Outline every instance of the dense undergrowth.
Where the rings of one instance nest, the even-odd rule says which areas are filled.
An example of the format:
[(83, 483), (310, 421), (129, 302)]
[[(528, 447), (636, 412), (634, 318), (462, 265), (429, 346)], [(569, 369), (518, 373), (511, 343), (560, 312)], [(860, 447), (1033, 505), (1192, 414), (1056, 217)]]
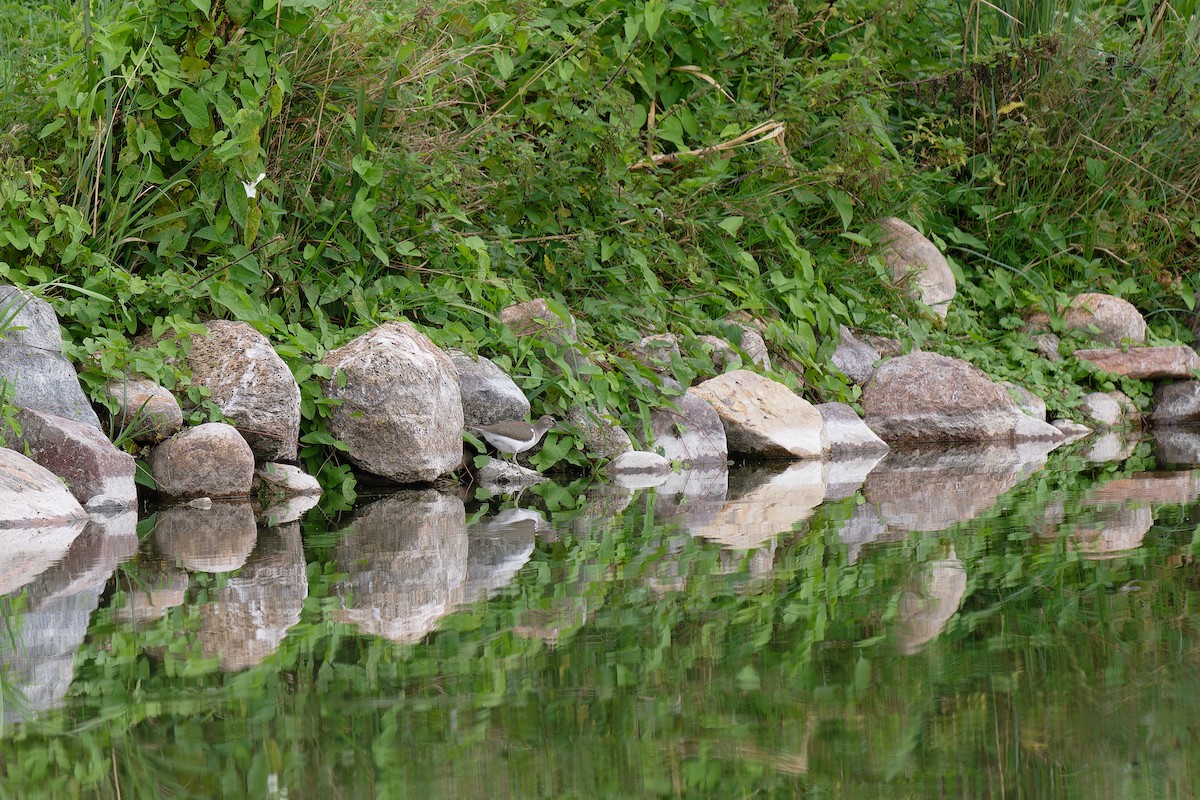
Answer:
[[(713, 368), (694, 336), (722, 332), (732, 311), (768, 319), (767, 339), (796, 369), (779, 374), (811, 399), (854, 401), (858, 391), (827, 365), (840, 322), (967, 358), (997, 377), (1017, 377), (1066, 414), (1085, 388), (1112, 388), (1072, 360), (1046, 363), (1019, 329), (1023, 312), (1058, 306), (1078, 290), (1113, 291), (1140, 306), (1156, 337), (1189, 341), (1200, 243), (1200, 20), (1195, 2), (920, 3), (693, 0), (337, 4), (312, 0), (131, 2), (0, 4), (0, 280), (35, 287), (55, 303), (87, 388), (134, 370), (185, 390), (206, 416), (202, 393), (163, 363), (175, 342), (137, 351), (136, 335), (181, 332), (212, 316), (245, 320), (271, 338), (303, 387), (305, 457), (330, 485), (346, 478), (322, 429), (325, 410), (313, 366), (325, 351), (385, 319), (410, 318), (440, 344), (481, 351), (511, 371), (540, 409), (554, 413), (573, 403), (611, 405), (631, 432), (659, 396), (627, 351), (643, 334), (667, 330), (682, 336), (686, 356), (674, 369), (684, 382)], [(943, 247), (960, 279), (946, 325), (934, 324), (899, 293), (871, 248), (870, 221), (886, 214), (912, 221)], [(602, 352), (599, 375), (560, 375), (497, 322), (502, 307), (540, 295), (556, 300), (578, 318), (583, 341)], [(1127, 381), (1121, 388), (1144, 402), (1146, 387)]]

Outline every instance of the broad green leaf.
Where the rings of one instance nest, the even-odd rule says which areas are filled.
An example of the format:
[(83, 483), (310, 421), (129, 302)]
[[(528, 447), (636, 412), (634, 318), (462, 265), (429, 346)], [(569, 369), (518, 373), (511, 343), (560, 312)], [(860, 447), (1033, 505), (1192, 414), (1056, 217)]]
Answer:
[(854, 215), (853, 208), (853, 202), (849, 196), (844, 192), (830, 189), (826, 194), (838, 212), (842, 222), (844, 229), (848, 229)]
[(651, 0), (646, 5), (644, 11), (644, 23), (648, 36), (653, 39), (659, 27), (666, 8), (659, 0)]
[(185, 87), (180, 90), (179, 99), (179, 106), (187, 123), (194, 128), (205, 128), (212, 124), (207, 104), (200, 94), (190, 87)]
[(718, 227), (732, 235), (736, 234), (745, 220), (743, 216), (731, 216), (718, 223)]

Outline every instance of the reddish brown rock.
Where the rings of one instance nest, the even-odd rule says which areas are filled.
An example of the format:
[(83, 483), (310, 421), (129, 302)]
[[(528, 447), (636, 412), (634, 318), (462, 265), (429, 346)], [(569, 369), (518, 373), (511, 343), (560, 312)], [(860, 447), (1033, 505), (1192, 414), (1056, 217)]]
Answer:
[(147, 379), (133, 378), (126, 380), (114, 380), (104, 385), (102, 392), (119, 410), (112, 416), (116, 429), (124, 431), (127, 437), (139, 443), (157, 442), (176, 434), (183, 426), (182, 410), (177, 400), (169, 390)]
[(14, 445), (23, 450), (35, 461), (65, 481), (72, 495), (81, 503), (93, 508), (107, 507), (116, 508), (134, 507), (137, 503), (137, 491), (134, 479), (135, 462), (132, 456), (118, 449), (96, 428), (88, 424), (38, 411), (23, 409), (17, 415), (21, 430), (20, 436), (9, 436)]
[(153, 449), (147, 463), (160, 493), (172, 497), (227, 497), (248, 496), (252, 490), (254, 471), (254, 453), (236, 428), (224, 423), (208, 423), (182, 431)]
[(1081, 349), (1074, 352), (1076, 358), (1091, 363), (1104, 372), (1130, 378), (1148, 380), (1170, 378), (1191, 378), (1194, 370), (1200, 370), (1200, 356), (1189, 346), (1171, 346), (1135, 348), (1127, 350), (1112, 348)]
[[(1118, 344), (1124, 341), (1142, 344), (1146, 339), (1146, 323), (1140, 312), (1129, 302), (1111, 295), (1096, 293), (1084, 293), (1075, 297), (1063, 312), (1063, 319), (1069, 329), (1090, 333), (1098, 340)], [(1050, 323), (1050, 316), (1042, 311), (1028, 316), (1027, 331), (1045, 331)]]

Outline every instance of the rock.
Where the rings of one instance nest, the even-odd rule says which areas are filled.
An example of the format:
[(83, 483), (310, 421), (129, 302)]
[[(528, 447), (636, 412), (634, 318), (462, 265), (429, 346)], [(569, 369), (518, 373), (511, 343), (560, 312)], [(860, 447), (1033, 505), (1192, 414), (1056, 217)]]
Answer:
[(268, 339), (246, 323), (216, 320), (205, 323), (207, 335), (192, 335), (187, 360), (193, 383), (209, 388), (211, 400), (241, 433), (257, 457), (262, 460), (295, 460), (297, 453), (301, 411), (299, 388), (289, 369), (275, 351)]
[(850, 516), (838, 530), (839, 539), (847, 546), (847, 564), (855, 564), (864, 546), (877, 542), (897, 541), (898, 534), (890, 529), (879, 515), (878, 510), (873, 504), (865, 503), (856, 506)]
[(1057, 362), (1063, 360), (1059, 351), (1060, 341), (1059, 337), (1051, 333), (1044, 333), (1033, 336), (1036, 345), (1038, 354), (1042, 357), (1051, 362)]
[(167, 438), (183, 428), (183, 415), (179, 403), (170, 391), (150, 380), (142, 378), (133, 378), (128, 380), (113, 380), (103, 385), (102, 392), (118, 409), (113, 418), (114, 427), (134, 442), (143, 444), (157, 442)]
[(630, 437), (624, 430), (604, 416), (597, 414), (594, 409), (574, 405), (566, 414), (566, 422), (580, 433), (584, 441), (584, 450), (592, 457), (612, 459), (633, 449)]
[(824, 421), (824, 439), (829, 453), (835, 457), (851, 455), (882, 454), (888, 452), (889, 446), (873, 432), (858, 416), (851, 406), (840, 403), (826, 403), (815, 406)]
[(182, 502), (159, 510), (154, 531), (155, 542), (160, 553), (171, 563), (193, 572), (222, 573), (239, 569), (246, 561), (256, 545), (258, 530), (252, 505), (245, 501), (216, 501), (209, 509), (199, 509)]
[[(1101, 341), (1117, 344), (1127, 341), (1137, 344), (1145, 343), (1146, 337), (1146, 323), (1140, 312), (1128, 301), (1109, 295), (1097, 293), (1084, 293), (1074, 297), (1063, 314), (1066, 328), (1086, 333)], [(1050, 316), (1042, 311), (1029, 315), (1026, 327), (1030, 332), (1043, 329), (1050, 324)]]
[(465, 426), (470, 427), (486, 426), (505, 420), (524, 420), (530, 416), (530, 403), (522, 391), (510, 377), (490, 360), (484, 357), (474, 357), (457, 350), (449, 350), (448, 354), (457, 371)]
[[(87, 525), (87, 517), (43, 523), (10, 524), (4, 519), (0, 532), (0, 595), (9, 595), (21, 589), (63, 559), (74, 541), (81, 535)], [(5, 640), (0, 636), (0, 644)]]
[(839, 325), (839, 343), (830, 362), (856, 385), (865, 385), (870, 379), (881, 356), (877, 350), (869, 344), (855, 337), (852, 331), (844, 325)]
[(1154, 394), (1154, 410), (1151, 416), (1151, 423), (1156, 426), (1184, 426), (1200, 424), (1200, 380), (1189, 380), (1157, 387)]
[(325, 357), (321, 363), (333, 369), (333, 377), (325, 383), (326, 396), (341, 401), (328, 422), (328, 431), (349, 446), (348, 458), (364, 470), (398, 483), (430, 482), (457, 468), (462, 461), (464, 416), (455, 368), (449, 357), (410, 324), (390, 322), (361, 335)]
[(727, 440), (724, 427), (717, 412), (707, 401), (690, 390), (681, 396), (670, 399), (675, 408), (667, 409), (657, 409), (651, 412), (651, 448), (662, 453), (665, 458), (693, 467), (711, 464), (724, 465), (728, 458)]
[(1100, 348), (1076, 350), (1074, 356), (1078, 359), (1091, 363), (1103, 372), (1135, 379), (1151, 380), (1167, 378), (1190, 379), (1194, 370), (1200, 369), (1200, 356), (1190, 347), (1181, 345), (1166, 347), (1143, 347), (1126, 350), (1115, 348)]
[(254, 467), (254, 454), (237, 429), (225, 423), (207, 423), (180, 432), (153, 449), (148, 460), (148, 466), (160, 493), (169, 497), (237, 497), (250, 495), (253, 489)]
[(733, 453), (770, 458), (817, 458), (827, 451), (822, 440), (824, 424), (821, 415), (812, 405), (780, 383), (745, 370), (736, 370), (698, 384), (689, 391), (710, 403), (716, 410), (724, 426), (729, 450)]
[(7, 438), (10, 446), (24, 451), (35, 461), (65, 481), (72, 495), (90, 509), (136, 507), (138, 498), (134, 477), (135, 462), (132, 456), (118, 449), (97, 429), (85, 423), (29, 409), (22, 409), (16, 415), (22, 431), (18, 437), (9, 430)]
[(290, 628), (299, 621), (308, 590), (306, 561), (298, 522), (262, 533), (252, 553), (235, 575), (210, 590), (208, 601), (199, 605), (201, 624), (197, 637), (202, 657), (217, 659), (221, 670), (228, 671), (242, 670), (258, 665), (276, 651)]
[(721, 463), (672, 473), (656, 491), (654, 509), (656, 521), (666, 524), (671, 523), (692, 534), (714, 521), (720, 512), (728, 492), (729, 473), (725, 464)]
[(501, 311), (501, 321), (518, 337), (532, 336), (565, 347), (577, 342), (576, 323), (569, 313), (560, 314), (550, 308), (546, 300), (540, 298), (507, 307)]
[(1088, 441), (1080, 452), (1081, 457), (1093, 463), (1105, 463), (1126, 460), (1132, 456), (1137, 444), (1136, 440), (1115, 431), (1108, 431)]
[(894, 281), (905, 282), (910, 286), (914, 298), (930, 308), (939, 317), (945, 320), (950, 302), (956, 294), (956, 281), (947, 261), (934, 244), (909, 224), (895, 217), (890, 217), (879, 220), (881, 252), (884, 261), (890, 270)]
[(62, 353), (62, 339), (57, 317), (52, 307), (44, 301), (12, 286), (0, 286), (0, 327), (3, 331), (0, 341), (0, 380), (11, 393), (7, 401), (13, 406), (41, 411), (81, 422), (100, 429), (99, 419), (79, 383), (75, 370)]
[(0, 530), (70, 527), (87, 519), (87, 514), (60, 479), (48, 470), (25, 456), (10, 449), (0, 448)]
[(757, 330), (748, 326), (740, 326), (740, 341), (735, 342), (751, 363), (760, 366), (766, 370), (771, 370), (771, 364), (767, 344), (762, 334)]
[(294, 496), (319, 496), (323, 493), (319, 481), (298, 467), (291, 465), (268, 462), (256, 469), (254, 475), (254, 491), (260, 493), (265, 492), (273, 495)]
[(641, 339), (632, 349), (633, 358), (655, 372), (670, 372), (672, 363), (679, 360), (681, 356), (677, 338), (672, 334), (667, 333), (648, 336)]
[(1089, 330), (1093, 327), (1099, 330), (1102, 339), (1115, 343), (1126, 341), (1141, 343), (1146, 340), (1146, 323), (1140, 312), (1129, 302), (1111, 295), (1096, 293), (1084, 293), (1073, 298), (1066, 311), (1066, 322), (1069, 328), (1079, 330)]
[(606, 469), (607, 475), (620, 485), (632, 489), (645, 488), (661, 485), (671, 472), (671, 462), (664, 457), (655, 453), (640, 451), (629, 451), (619, 455), (609, 463)]
[(1072, 518), (1069, 533), (1071, 544), (1083, 555), (1090, 558), (1109, 558), (1119, 553), (1140, 547), (1146, 534), (1153, 525), (1153, 512), (1148, 505), (1128, 507), (1110, 506), (1086, 509)]
[(1045, 421), (1047, 413), (1046, 405), (1044, 400), (1023, 387), (1008, 381), (1003, 381), (999, 384), (1006, 390), (1022, 412), (1035, 419)]
[(468, 540), (465, 507), (459, 498), (431, 490), (421, 491), (406, 490), (372, 503), (359, 510), (340, 539), (334, 556), (347, 577), (333, 588), (343, 607), (332, 614), (334, 621), (356, 625), (362, 632), (406, 644), (415, 644), (436, 627), (439, 621), (464, 601), (468, 556)]
[(861, 396), (867, 425), (887, 443), (931, 441), (1060, 440), (1063, 434), (1047, 423), (1033, 419), (1021, 411), (1005, 389), (976, 367), (966, 362), (932, 353), (913, 353), (887, 362), (878, 369)]
[(1073, 441), (1092, 433), (1092, 429), (1084, 425), (1080, 424), (1068, 419), (1054, 419), (1051, 424), (1062, 432), (1065, 438), (1065, 442)]
[[(905, 354), (905, 344), (901, 341), (896, 339), (873, 335), (866, 335), (864, 338), (868, 345), (878, 352), (881, 358), (894, 358)], [(919, 352), (919, 348), (914, 347), (912, 352)]]
[(1080, 412), (1092, 427), (1103, 429), (1121, 426), (1125, 421), (1125, 411), (1120, 402), (1108, 394), (1099, 392), (1092, 392), (1085, 396), (1080, 407)]

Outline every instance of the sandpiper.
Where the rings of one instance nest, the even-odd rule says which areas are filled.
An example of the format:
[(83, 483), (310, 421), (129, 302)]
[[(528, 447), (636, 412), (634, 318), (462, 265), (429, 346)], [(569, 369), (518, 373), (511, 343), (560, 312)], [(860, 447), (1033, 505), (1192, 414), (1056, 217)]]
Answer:
[(500, 452), (510, 455), (515, 464), (516, 455), (529, 449), (536, 445), (547, 431), (557, 424), (551, 416), (544, 415), (534, 424), (519, 420), (506, 420), (491, 425), (468, 428), (473, 432), (477, 433)]

